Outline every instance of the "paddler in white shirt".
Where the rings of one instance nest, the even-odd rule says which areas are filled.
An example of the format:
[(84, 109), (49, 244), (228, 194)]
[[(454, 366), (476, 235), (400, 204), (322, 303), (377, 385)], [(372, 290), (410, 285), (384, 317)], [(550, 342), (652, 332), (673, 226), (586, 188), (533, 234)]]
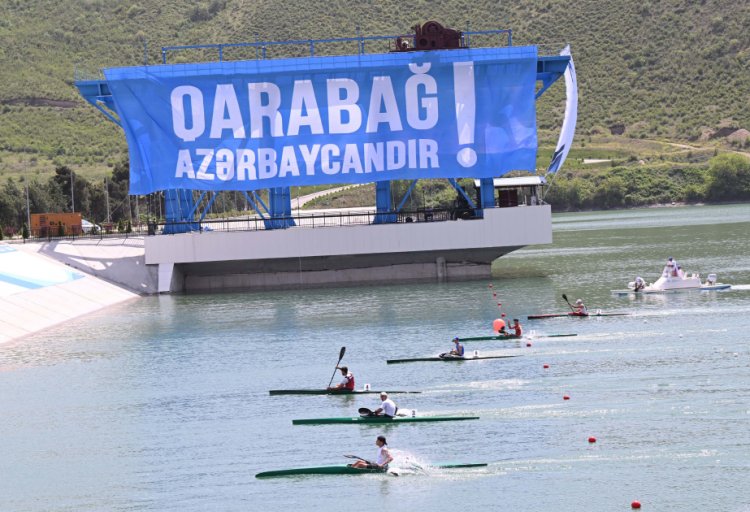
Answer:
[(373, 415), (381, 415), (393, 418), (397, 415), (398, 408), (392, 400), (388, 398), (388, 394), (384, 391), (380, 393), (381, 405), (379, 408), (372, 412)]
[(378, 451), (376, 461), (375, 463), (363, 460), (358, 460), (354, 463), (350, 466), (354, 468), (371, 469), (378, 469), (383, 471), (387, 471), (389, 463), (393, 461), (393, 458), (388, 449), (386, 438), (381, 435), (376, 438), (376, 446), (378, 446)]
[(584, 316), (588, 315), (588, 312), (586, 307), (582, 300), (583, 299), (577, 299), (575, 303), (574, 312), (575, 315)]

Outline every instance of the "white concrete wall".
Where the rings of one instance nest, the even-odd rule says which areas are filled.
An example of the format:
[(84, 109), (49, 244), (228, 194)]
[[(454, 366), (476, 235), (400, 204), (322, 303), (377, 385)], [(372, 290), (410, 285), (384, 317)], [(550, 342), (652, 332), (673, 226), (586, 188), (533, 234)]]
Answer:
[(246, 232), (210, 232), (152, 236), (145, 239), (146, 264), (187, 263), (288, 258), (420, 252), (488, 248), (516, 247), (552, 243), (551, 210), (549, 205), (523, 207), (485, 209), (484, 219), (437, 222), (376, 225), (361, 225), (319, 228), (292, 228), (281, 230)]
[[(5, 294), (0, 294), (0, 344), (47, 328), (120, 302), (138, 297), (138, 295), (88, 275), (84, 275), (76, 280), (34, 289), (7, 289)], [(15, 245), (21, 257), (19, 263), (25, 266), (58, 266), (62, 269), (69, 269), (68, 266), (44, 256), (23, 250), (23, 246)], [(13, 269), (3, 268), (6, 272), (11, 273)]]

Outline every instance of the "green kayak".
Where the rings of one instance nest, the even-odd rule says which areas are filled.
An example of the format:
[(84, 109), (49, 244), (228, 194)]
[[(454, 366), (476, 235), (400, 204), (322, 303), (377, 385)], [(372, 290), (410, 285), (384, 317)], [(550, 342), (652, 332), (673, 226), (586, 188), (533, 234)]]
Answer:
[[(262, 472), (255, 475), (258, 478), (276, 477), (302, 475), (356, 475), (376, 473), (386, 473), (383, 470), (375, 469), (353, 468), (345, 464), (323, 466), (280, 470)], [(448, 469), (486, 467), (487, 463), (442, 463), (429, 466), (433, 468)], [(401, 469), (393, 469), (392, 472), (396, 473)]]
[[(486, 336), (474, 337), (458, 338), (462, 342), (483, 341), (506, 340), (522, 339), (523, 338), (513, 335), (498, 335), (494, 336)], [(550, 334), (548, 335), (539, 335), (540, 338), (567, 337), (573, 336), (577, 336), (577, 334)]]
[[(269, 395), (354, 395), (375, 394), (379, 394), (381, 390), (370, 391), (372, 390), (352, 390), (354, 391), (344, 390), (312, 389), (291, 389), (287, 390), (270, 390)], [(416, 394), (421, 393), (420, 391), (386, 390), (387, 394)]]
[(387, 364), (397, 364), (415, 362), (433, 361), (450, 362), (472, 361), (476, 360), (497, 359), (520, 357), (516, 355), (503, 355), (501, 356), (487, 356), (465, 357), (430, 357), (420, 358), (398, 359), (392, 359), (386, 360)]
[(401, 416), (392, 417), (382, 416), (359, 416), (357, 417), (321, 418), (305, 419), (296, 419), (292, 421), (293, 425), (308, 425), (331, 424), (385, 424), (402, 423), (425, 422), (458, 421), (479, 419), (479, 416), (425, 416), (421, 417)]

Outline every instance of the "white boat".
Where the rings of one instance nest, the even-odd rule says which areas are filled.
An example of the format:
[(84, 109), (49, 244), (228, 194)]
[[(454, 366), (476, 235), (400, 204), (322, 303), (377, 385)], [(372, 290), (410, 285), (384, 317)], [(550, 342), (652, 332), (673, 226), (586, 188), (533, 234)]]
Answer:
[(644, 281), (642, 286), (636, 287), (636, 281), (628, 282), (628, 290), (613, 290), (613, 293), (620, 295), (639, 294), (656, 294), (671, 293), (681, 291), (698, 290), (702, 291), (723, 290), (731, 288), (730, 284), (718, 283), (716, 274), (709, 274), (705, 282), (702, 282), (699, 274), (694, 273), (689, 275), (682, 272), (669, 272), (666, 267), (660, 278), (653, 283), (645, 283)]

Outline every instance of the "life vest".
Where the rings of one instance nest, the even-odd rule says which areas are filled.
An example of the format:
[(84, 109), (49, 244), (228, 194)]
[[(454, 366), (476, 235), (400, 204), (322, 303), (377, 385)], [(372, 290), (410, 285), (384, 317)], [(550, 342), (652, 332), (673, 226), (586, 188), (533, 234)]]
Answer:
[(355, 380), (353, 375), (350, 371), (345, 377), (346, 382), (344, 388), (348, 390), (353, 391), (355, 388)]

